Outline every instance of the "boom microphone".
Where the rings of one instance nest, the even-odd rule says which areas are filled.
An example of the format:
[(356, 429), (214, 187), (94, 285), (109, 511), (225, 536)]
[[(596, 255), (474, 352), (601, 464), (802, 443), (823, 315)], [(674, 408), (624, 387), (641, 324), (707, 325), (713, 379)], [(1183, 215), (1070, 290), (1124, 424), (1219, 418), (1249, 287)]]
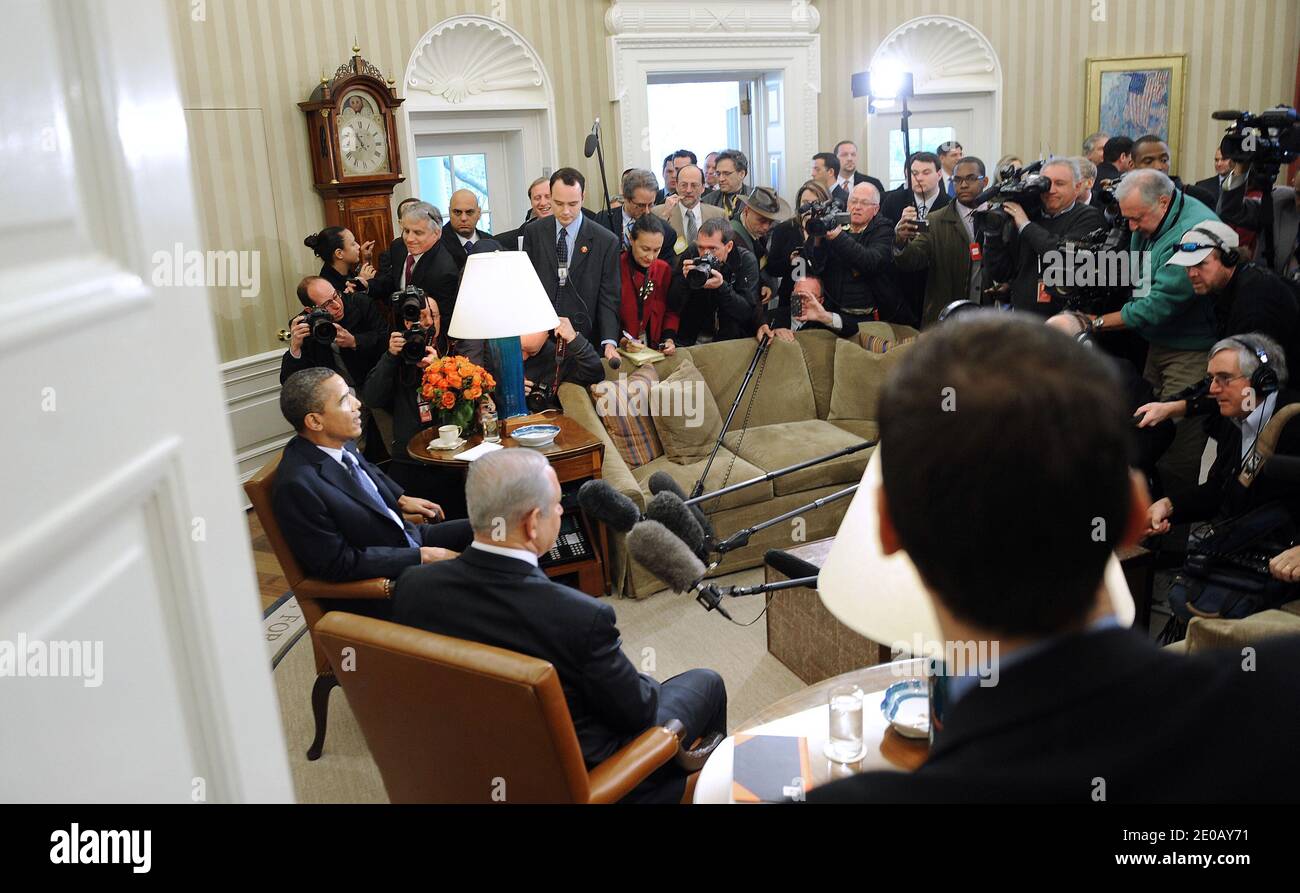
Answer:
[(647, 505), (646, 518), (660, 523), (679, 538), (697, 556), (702, 560), (706, 560), (708, 554), (704, 532), (691, 512), (681, 499), (671, 492), (665, 491), (654, 496)]
[(578, 504), (586, 515), (604, 523), (619, 532), (628, 533), (641, 519), (641, 512), (633, 501), (618, 491), (606, 481), (599, 479), (593, 479), (586, 482), (578, 489)]
[(708, 610), (717, 610), (728, 619), (733, 619), (720, 604), (721, 597), (716, 588), (706, 582), (707, 568), (678, 537), (657, 521), (648, 520), (636, 524), (628, 534), (626, 541), (629, 552), (634, 559), (675, 592), (695, 593), (696, 600)]
[(811, 577), (815, 578), (819, 574), (820, 568), (783, 550), (771, 549), (764, 554), (764, 563), (775, 570), (792, 579)]
[[(656, 495), (666, 492), (672, 493), (685, 502), (688, 495), (668, 472), (656, 471), (649, 478), (647, 484), (652, 494)], [(690, 505), (690, 510), (707, 537), (711, 538), (715, 535), (713, 528), (706, 514), (696, 505)]]
[(600, 120), (597, 116), (590, 133), (586, 138), (584, 146), (584, 154), (586, 158), (591, 158), (597, 149), (599, 125)]
[(1216, 120), (1231, 121), (1236, 121), (1242, 117), (1242, 113), (1237, 110), (1221, 110), (1212, 112), (1211, 117)]

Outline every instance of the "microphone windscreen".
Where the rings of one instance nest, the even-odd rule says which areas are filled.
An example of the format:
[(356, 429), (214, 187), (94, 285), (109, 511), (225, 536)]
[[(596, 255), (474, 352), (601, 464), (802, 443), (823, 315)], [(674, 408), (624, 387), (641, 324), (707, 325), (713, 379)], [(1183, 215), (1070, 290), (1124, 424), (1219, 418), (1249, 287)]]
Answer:
[(820, 571), (819, 567), (782, 550), (771, 549), (764, 554), (764, 563), (791, 579), (798, 579), (817, 576)]
[(705, 566), (676, 536), (657, 521), (642, 521), (633, 527), (626, 540), (630, 556), (675, 592), (688, 592), (702, 580), (706, 572)]
[(654, 496), (647, 505), (646, 518), (660, 523), (682, 540), (693, 553), (703, 559), (707, 553), (704, 552), (705, 534), (689, 508), (676, 494), (666, 491)]
[(587, 135), (584, 146), (584, 156), (590, 159), (596, 151), (597, 145), (597, 138), (594, 133)]
[(636, 504), (605, 481), (600, 479), (593, 479), (583, 483), (578, 492), (579, 506), (586, 515), (608, 525), (619, 532), (627, 533), (641, 518), (641, 513)]
[[(650, 476), (647, 483), (652, 494), (657, 495), (662, 492), (670, 492), (676, 495), (684, 502), (688, 499), (686, 492), (668, 472), (656, 471)], [(714, 530), (706, 514), (696, 505), (691, 505), (689, 508), (707, 537), (714, 537)]]
[(616, 355), (608, 360), (609, 364), (612, 369), (616, 370), (620, 368), (622, 363), (621, 357)]

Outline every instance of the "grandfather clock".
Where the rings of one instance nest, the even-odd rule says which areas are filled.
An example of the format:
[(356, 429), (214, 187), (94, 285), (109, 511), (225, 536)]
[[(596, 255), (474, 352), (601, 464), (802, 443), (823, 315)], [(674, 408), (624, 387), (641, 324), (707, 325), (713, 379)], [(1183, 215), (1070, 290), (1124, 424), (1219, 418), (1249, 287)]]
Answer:
[(354, 43), (352, 59), (338, 68), (332, 78), (323, 77), (309, 99), (298, 104), (306, 115), (315, 189), (323, 196), (326, 224), (349, 227), (359, 242), (375, 241), (375, 257), (393, 240), (391, 193), (402, 180), (395, 112), (404, 100), (397, 96), (392, 78), (385, 80), (378, 69), (360, 56), (360, 47)]

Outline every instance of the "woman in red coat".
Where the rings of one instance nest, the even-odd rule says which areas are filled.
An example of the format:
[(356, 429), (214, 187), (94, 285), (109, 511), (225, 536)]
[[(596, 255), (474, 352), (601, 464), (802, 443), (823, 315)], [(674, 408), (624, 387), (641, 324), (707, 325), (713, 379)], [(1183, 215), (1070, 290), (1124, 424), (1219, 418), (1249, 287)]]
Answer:
[(672, 272), (668, 263), (658, 258), (664, 237), (661, 230), (654, 225), (648, 213), (633, 222), (629, 235), (630, 248), (622, 254), (620, 262), (622, 284), (620, 318), (624, 332), (633, 336), (638, 345), (647, 344), (671, 356), (675, 351), (674, 339), (679, 323), (678, 314), (667, 310), (667, 299)]

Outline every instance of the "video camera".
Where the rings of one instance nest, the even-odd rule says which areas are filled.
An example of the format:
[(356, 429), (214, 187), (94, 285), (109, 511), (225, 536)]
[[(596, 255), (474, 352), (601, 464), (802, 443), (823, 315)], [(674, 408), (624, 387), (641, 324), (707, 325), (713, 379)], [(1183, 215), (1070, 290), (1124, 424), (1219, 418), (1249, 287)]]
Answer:
[(823, 236), (833, 229), (849, 225), (850, 215), (845, 211), (841, 211), (834, 200), (829, 199), (821, 202), (806, 202), (799, 206), (798, 212), (801, 217), (810, 215), (804, 226), (809, 234), (815, 236)]
[[(1120, 215), (1110, 227), (1100, 227), (1083, 236), (1075, 238), (1064, 237), (1060, 240), (1058, 249), (1068, 267), (1075, 270), (1085, 269), (1115, 273), (1117, 269), (1115, 261), (1128, 254), (1129, 232), (1126, 220)], [(1099, 275), (1093, 279), (1081, 283), (1057, 285), (1055, 290), (1063, 297), (1065, 309), (1090, 315), (1099, 315), (1117, 310), (1132, 298), (1133, 286), (1095, 281), (1112, 277)], [(1080, 258), (1085, 254), (1092, 256), (1085, 261)]]
[(1012, 220), (1010, 215), (996, 205), (1011, 202), (1019, 204), (1031, 220), (1042, 213), (1042, 196), (1050, 191), (1052, 184), (1050, 179), (1040, 173), (1044, 162), (1038, 161), (1022, 169), (1009, 164), (999, 172), (999, 182), (982, 193), (973, 202), (977, 206), (987, 202), (995, 206), (986, 210), (975, 212), (974, 216), (985, 233), (997, 233)]
[(1300, 129), (1297, 125), (1298, 118), (1296, 109), (1281, 105), (1258, 114), (1233, 110), (1214, 111), (1211, 117), (1216, 120), (1232, 121), (1233, 125), (1226, 131), (1220, 146), (1223, 155), (1235, 162), (1249, 162), (1259, 174), (1270, 182), (1276, 178), (1281, 166), (1300, 157)]

